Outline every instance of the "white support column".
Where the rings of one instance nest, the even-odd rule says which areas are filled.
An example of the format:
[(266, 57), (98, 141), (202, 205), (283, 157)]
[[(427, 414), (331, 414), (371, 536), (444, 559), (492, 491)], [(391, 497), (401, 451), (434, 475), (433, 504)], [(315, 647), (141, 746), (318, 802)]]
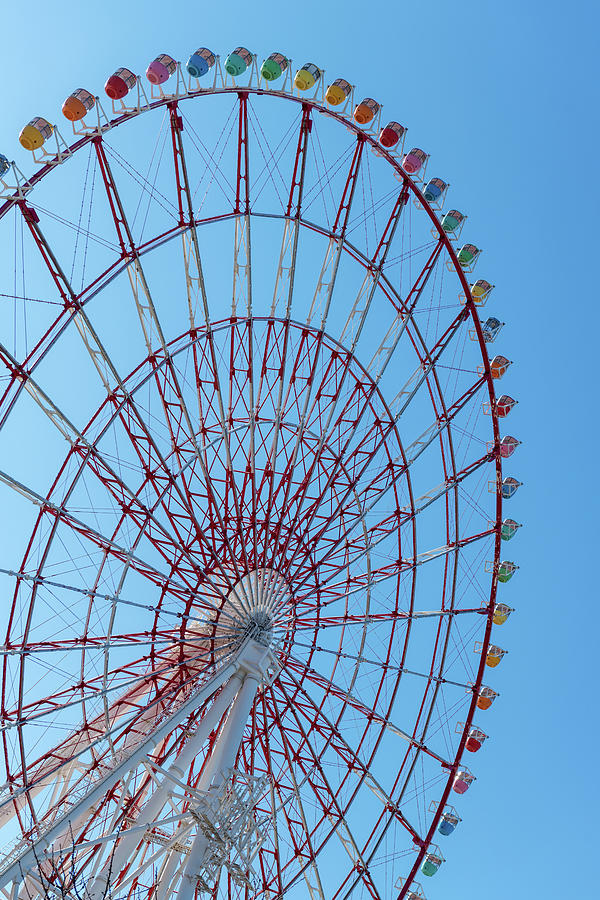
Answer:
[(240, 745), (246, 723), (253, 705), (260, 679), (256, 674), (248, 674), (245, 678), (221, 732), (216, 742), (205, 772), (202, 777), (199, 789), (204, 790), (215, 789), (219, 787), (223, 779), (223, 772), (233, 767)]
[[(31, 842), (23, 841), (4, 862), (0, 864), (0, 890), (14, 880), (20, 883), (29, 869), (34, 868), (59, 837), (70, 830), (81, 815), (89, 811), (121, 778), (138, 765), (146, 754), (150, 752), (178, 725), (207, 700), (240, 669), (241, 664), (235, 659), (223, 667), (182, 705), (177, 707), (172, 715), (166, 719), (122, 761), (90, 787), (86, 794), (75, 802), (44, 832)], [(240, 659), (244, 658), (245, 650), (244, 646), (240, 651)]]
[[(226, 721), (216, 741), (209, 761), (198, 786), (202, 790), (212, 790), (216, 792), (223, 782), (227, 771), (233, 767), (241, 744), (243, 733), (270, 656), (268, 649), (253, 642), (252, 655), (241, 662), (246, 669), (246, 675)], [(198, 830), (188, 856), (176, 900), (194, 900), (199, 872), (205, 859), (208, 846), (208, 839), (202, 831)]]
[[(168, 768), (168, 773), (178, 778), (182, 778), (212, 731), (236, 696), (243, 682), (244, 674), (238, 671), (230, 679), (223, 688), (219, 696), (202, 719), (196, 731), (188, 741), (176, 761)], [(142, 836), (138, 831), (121, 836), (113, 854), (109, 856), (102, 869), (86, 893), (87, 900), (98, 900), (105, 897), (112, 873), (119, 873), (129, 861)], [(167, 775), (156, 789), (136, 821), (136, 825), (150, 825), (155, 822), (173, 789)]]
[(171, 889), (172, 883), (178, 879), (178, 872), (184, 864), (181, 859), (181, 856), (172, 850), (160, 870), (158, 876), (151, 900), (167, 900), (172, 896)]

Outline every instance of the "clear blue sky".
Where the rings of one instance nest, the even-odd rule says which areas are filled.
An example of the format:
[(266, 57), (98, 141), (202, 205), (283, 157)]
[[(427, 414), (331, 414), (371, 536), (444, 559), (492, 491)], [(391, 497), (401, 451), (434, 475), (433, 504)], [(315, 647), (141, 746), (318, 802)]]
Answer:
[(3, 6), (3, 85), (0, 150), (30, 171), (31, 163), (16, 141), (19, 130), (34, 114), (53, 116), (70, 90), (79, 85), (99, 86), (117, 66), (127, 64), (138, 72), (160, 51), (182, 59), (199, 44), (226, 52), (241, 43), (265, 55), (278, 48), (296, 60), (310, 59), (346, 76), (397, 114), (442, 165), (486, 253), (486, 268), (496, 283), (495, 308), (506, 322), (501, 351), (515, 361), (510, 384), (520, 402), (511, 419), (511, 432), (524, 440), (512, 467), (525, 484), (519, 496), (518, 518), (526, 525), (510, 548), (521, 566), (509, 601), (518, 609), (501, 634), (509, 653), (496, 680), (502, 695), (484, 724), (492, 737), (477, 758), (478, 779), (459, 830), (444, 846), (448, 861), (436, 879), (425, 879), (428, 900), (589, 897), (596, 891), (595, 852), (598, 813), (597, 628), (597, 378), (598, 290), (595, 272), (598, 188), (597, 4), (482, 0), (401, 2), (387, 0), (253, 4), (230, 0), (226, 4), (113, 2), (55, 5), (32, 0)]

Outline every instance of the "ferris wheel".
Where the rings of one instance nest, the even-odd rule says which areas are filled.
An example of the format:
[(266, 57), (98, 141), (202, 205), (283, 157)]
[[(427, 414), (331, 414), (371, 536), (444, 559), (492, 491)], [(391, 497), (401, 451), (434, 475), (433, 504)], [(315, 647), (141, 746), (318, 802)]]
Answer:
[(501, 470), (520, 442), (500, 428), (516, 401), (494, 389), (511, 362), (488, 352), (504, 324), (494, 313), (480, 317), (494, 284), (473, 274), (482, 252), (468, 237), (467, 216), (447, 202), (448, 182), (430, 173), (429, 157), (375, 101), (310, 62), (299, 67), (279, 52), (262, 61), (241, 46), (224, 59), (202, 47), (183, 65), (162, 53), (141, 77), (123, 67), (108, 78), (102, 98), (80, 87), (63, 104), (64, 126), (36, 116), (18, 138), (38, 166), (33, 176), (0, 155), (3, 264), (0, 397), (1, 485), (6, 530), (0, 572), (9, 610), (2, 648), (2, 753), (0, 893), (8, 900), (43, 898), (312, 898), (424, 898), (424, 884), (451, 854), (452, 834), (468, 812), (469, 764), (484, 742), (498, 688), (485, 683), (505, 654), (494, 633), (513, 612), (502, 592), (518, 567), (501, 552), (520, 526), (502, 513), (521, 483)]

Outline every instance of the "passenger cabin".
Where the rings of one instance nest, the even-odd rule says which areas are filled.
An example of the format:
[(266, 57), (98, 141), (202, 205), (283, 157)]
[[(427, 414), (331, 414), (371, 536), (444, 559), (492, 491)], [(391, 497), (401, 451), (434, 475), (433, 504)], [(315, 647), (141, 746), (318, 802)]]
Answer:
[(394, 147), (403, 137), (406, 131), (404, 127), (397, 122), (391, 120), (381, 131), (379, 137), (379, 141), (383, 147), (390, 149)]
[(502, 625), (507, 621), (514, 609), (503, 603), (496, 603), (494, 609), (493, 618), (492, 620), (495, 625)]
[(371, 98), (365, 98), (354, 108), (353, 117), (358, 124), (363, 126), (370, 124), (377, 115), (379, 111), (380, 107), (378, 102)]
[(509, 499), (514, 496), (518, 489), (523, 483), (511, 476), (507, 476), (502, 480), (501, 494), (504, 499)]
[(507, 416), (518, 401), (506, 394), (505, 394), (496, 400), (496, 412), (498, 416), (502, 418)]
[(470, 270), (474, 265), (482, 251), (474, 244), (464, 244), (459, 251), (457, 255), (457, 259), (460, 266), (465, 270)]
[(504, 541), (508, 541), (512, 539), (516, 532), (521, 526), (521, 525), (514, 520), (509, 518), (505, 518), (501, 524), (501, 539)]
[(325, 95), (325, 99), (328, 104), (332, 106), (338, 106), (344, 103), (350, 95), (352, 91), (352, 87), (350, 83), (344, 79), (340, 78), (334, 81), (327, 89)]
[(499, 446), (500, 456), (503, 458), (509, 458), (514, 452), (521, 442), (510, 434), (502, 438)]
[(477, 707), (482, 710), (486, 710), (489, 709), (498, 695), (492, 688), (483, 685), (480, 689), (477, 701)]
[(441, 857), (431, 853), (429, 853), (424, 858), (420, 868), (422, 873), (427, 876), (432, 876), (437, 873), (443, 861)]
[(52, 136), (54, 130), (52, 125), (45, 119), (41, 117), (35, 117), (22, 129), (19, 135), (19, 143), (26, 149), (32, 151), (41, 148), (46, 141)]
[(465, 746), (466, 750), (470, 752), (477, 752), (481, 747), (487, 738), (488, 736), (481, 730), (474, 726), (471, 726), (469, 730)]
[(274, 52), (263, 62), (260, 70), (263, 78), (268, 81), (274, 81), (281, 77), (288, 67), (289, 61), (284, 55), (278, 52)]
[(214, 66), (216, 59), (215, 54), (207, 48), (202, 47), (196, 50), (189, 58), (186, 64), (186, 70), (193, 78), (201, 78)]
[(486, 300), (491, 292), (494, 288), (494, 286), (484, 279), (480, 279), (474, 283), (470, 285), (471, 295), (475, 304), (480, 305)]
[(498, 580), (503, 583), (510, 581), (514, 574), (519, 568), (513, 561), (501, 561), (498, 566)]
[(495, 317), (489, 317), (481, 326), (483, 337), (485, 343), (490, 343), (494, 342), (504, 323)]
[(444, 836), (450, 836), (456, 828), (457, 824), (461, 821), (460, 817), (453, 813), (449, 812), (444, 812), (438, 824), (437, 831)]
[(425, 200), (430, 203), (434, 203), (437, 202), (449, 185), (440, 178), (432, 178), (425, 187), (423, 193)]
[(152, 85), (160, 85), (166, 82), (175, 72), (177, 68), (177, 63), (169, 54), (159, 54), (149, 65), (146, 71), (146, 76)]
[(108, 97), (112, 100), (122, 100), (137, 83), (137, 76), (127, 68), (122, 67), (116, 70), (108, 79), (105, 84), (105, 91)]
[(461, 794), (465, 793), (476, 778), (470, 773), (468, 769), (460, 769), (456, 774), (453, 783), (453, 789), (456, 793)]
[(71, 122), (79, 121), (84, 118), (87, 113), (94, 108), (96, 101), (92, 93), (82, 87), (72, 92), (63, 103), (62, 110), (63, 115)]
[(497, 354), (490, 362), (490, 367), (492, 378), (499, 379), (503, 376), (511, 364), (511, 361), (505, 357)]
[(303, 91), (311, 90), (321, 77), (322, 73), (320, 68), (313, 63), (308, 62), (297, 71), (294, 80), (294, 84), (297, 89)]
[(407, 173), (413, 175), (418, 173), (427, 159), (426, 153), (422, 150), (418, 148), (412, 148), (404, 157), (402, 161), (402, 166)]
[(498, 646), (494, 645), (490, 645), (487, 652), (486, 659), (486, 665), (489, 667), (497, 667), (501, 661), (503, 657), (507, 652)]
[(456, 231), (464, 219), (464, 215), (457, 210), (453, 209), (444, 214), (441, 222), (442, 228), (446, 233), (451, 234)]
[(249, 66), (251, 66), (253, 59), (253, 55), (246, 47), (236, 47), (233, 52), (229, 54), (225, 61), (224, 66), (227, 73), (233, 77), (238, 77), (244, 74)]

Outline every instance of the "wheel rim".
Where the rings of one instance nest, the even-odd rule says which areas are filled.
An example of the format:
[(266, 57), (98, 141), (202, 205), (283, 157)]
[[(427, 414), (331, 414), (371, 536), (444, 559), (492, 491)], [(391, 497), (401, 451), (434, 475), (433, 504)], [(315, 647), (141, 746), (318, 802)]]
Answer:
[[(12, 607), (7, 644), (17, 648), (19, 688), (15, 695), (7, 686), (16, 677), (8, 655), (4, 660), (5, 710), (10, 725), (18, 715), (25, 721), (4, 731), (5, 760), (9, 777), (18, 786), (25, 770), (35, 774), (41, 763), (25, 752), (25, 736), (33, 723), (32, 708), (50, 710), (52, 698), (46, 695), (46, 708), (29, 686), (28, 658), (40, 658), (53, 642), (42, 636), (48, 620), (36, 621), (43, 591), (70, 591), (71, 587), (58, 588), (52, 575), (55, 549), (67, 533), (92, 546), (100, 561), (93, 579), (78, 590), (91, 595), (85, 615), (79, 608), (76, 620), (84, 623), (84, 629), (70, 640), (81, 640), (81, 684), (67, 695), (82, 712), (88, 742), (99, 716), (93, 712), (98, 685), (103, 689), (102, 709), (106, 722), (115, 714), (106, 688), (112, 680), (115, 696), (132, 673), (157, 700), (163, 694), (170, 701), (220, 661), (220, 643), (231, 624), (231, 585), (240, 584), (248, 572), (271, 569), (283, 598), (278, 649), (282, 670), (257, 699), (240, 751), (239, 761), (247, 771), (265, 773), (270, 782), (270, 803), (280, 803), (287, 829), (273, 824), (270, 849), (266, 843), (258, 854), (262, 881), (256, 882), (252, 897), (297, 890), (298, 878), (329, 896), (348, 896), (357, 883), (383, 897), (385, 890), (370, 871), (383, 847), (398, 846), (400, 833), (407, 848), (418, 845), (418, 854), (400, 851), (397, 858), (410, 860), (394, 875), (404, 879), (399, 889), (402, 897), (412, 884), (415, 869), (426, 853), (449, 793), (473, 716), (489, 640), (496, 589), (495, 575), (487, 586), (487, 595), (473, 600), (473, 586), (479, 583), (473, 572), (472, 546), (485, 546), (497, 566), (500, 516), (499, 490), (495, 489), (488, 515), (493, 525), (462, 530), (460, 491), (481, 506), (481, 487), (467, 488), (474, 474), (490, 471), (499, 484), (500, 456), (482, 449), (478, 456), (463, 449), (481, 438), (482, 429), (471, 422), (484, 392), (493, 410), (493, 385), (478, 315), (452, 245), (417, 186), (390, 155), (380, 150), (392, 175), (401, 175), (395, 190), (368, 197), (365, 146), (377, 146), (374, 138), (339, 115), (327, 112), (327, 117), (350, 128), (352, 135), (341, 180), (332, 176), (325, 181), (332, 197), (337, 189), (337, 213), (332, 223), (313, 221), (302, 204), (310, 193), (310, 183), (297, 180), (298, 166), (307, 165), (309, 138), (316, 146), (315, 110), (324, 111), (291, 95), (271, 94), (298, 107), (287, 158), (282, 150), (277, 159), (281, 169), (287, 160), (288, 192), (277, 212), (265, 213), (252, 198), (250, 136), (258, 138), (261, 117), (252, 104), (262, 102), (262, 92), (246, 86), (243, 91), (233, 90), (208, 92), (194, 96), (206, 103), (209, 95), (230, 94), (233, 102), (233, 144), (229, 138), (215, 144), (224, 157), (232, 147), (237, 148), (237, 182), (230, 184), (231, 210), (218, 216), (186, 218), (182, 181), (179, 113), (188, 97), (162, 98), (147, 112), (155, 116), (165, 106), (168, 114), (166, 134), (173, 144), (176, 181), (175, 224), (168, 229), (158, 229), (153, 239), (141, 235), (128, 246), (126, 230), (115, 216), (117, 238), (112, 260), (78, 291), (66, 295), (67, 305), (53, 321), (49, 318), (39, 330), (39, 339), (33, 352), (12, 355), (6, 347), (2, 355), (13, 371), (0, 405), (7, 433), (23, 405), (23, 386), (41, 409), (48, 399), (37, 373), (76, 328), (89, 345), (97, 346), (87, 331), (94, 306), (124, 280), (125, 268), (136, 270), (131, 289), (141, 321), (147, 352), (134, 354), (131, 375), (116, 379), (112, 351), (96, 357), (100, 380), (111, 384), (108, 395), (89, 416), (88, 425), (77, 430), (77, 442), (57, 468), (51, 489), (40, 496), (27, 488), (18, 496), (45, 504), (33, 528), (19, 574)], [(161, 255), (182, 239), (185, 272), (190, 282), (190, 254), (194, 254), (196, 235), (209, 228), (215, 229), (234, 224), (234, 306), (228, 319), (210, 309), (206, 320), (195, 312), (187, 331), (169, 340), (162, 333), (163, 318), (144, 311), (145, 267), (153, 252)], [(286, 273), (285, 253), (294, 254), (294, 241), (310, 240), (322, 239), (321, 269), (313, 301), (296, 304), (293, 294), (305, 277), (293, 271), (302, 257), (293, 254), (292, 280)], [(119, 631), (117, 606), (131, 612), (128, 600), (114, 599), (134, 579), (148, 579), (158, 595), (148, 611), (152, 621), (144, 632)], [(79, 499), (90, 478), (110, 501), (111, 531), (88, 526), (66, 507)], [(264, 297), (256, 302), (256, 285), (262, 282), (261, 262), (252, 269), (246, 247), (276, 247), (272, 254), (280, 257), (271, 294), (275, 298), (269, 313)], [(440, 313), (448, 288), (430, 289), (444, 259), (448, 259), (469, 302), (463, 307), (455, 300), (454, 316), (443, 321)], [(351, 846), (347, 871), (320, 888), (320, 850), (347, 831), (338, 846)], [(413, 615), (422, 610), (416, 592), (416, 574), (441, 563), (438, 581), (442, 596), (431, 617)], [(386, 303), (387, 315), (375, 324), (388, 329), (388, 344), (369, 338), (372, 354), (366, 360), (359, 336), (374, 326), (359, 302), (372, 287), (372, 305)], [(467, 355), (478, 347), (483, 373), (466, 386), (458, 365), (448, 366), (455, 383), (445, 375), (443, 355), (450, 346), (458, 359), (454, 343)], [(74, 145), (75, 156), (88, 144), (110, 204), (113, 175), (105, 171), (110, 130), (101, 139), (90, 136)], [(349, 818), (373, 791), (385, 797), (370, 832), (356, 840)], [(379, 783), (375, 753), (391, 754), (388, 744), (391, 733), (404, 742), (405, 752), (396, 776), (384, 786)], [(409, 677), (426, 685), (421, 694), (414, 688), (407, 690), (407, 701), (415, 704), (409, 727), (402, 727), (400, 737), (393, 718), (398, 692)], [(443, 696), (448, 684), (463, 682), (461, 704), (466, 723), (451, 743), (447, 727), (455, 722)], [(420, 214), (432, 222), (437, 236), (422, 247), (416, 245), (410, 228), (403, 225), (414, 210), (408, 199), (418, 200)], [(446, 536), (446, 542), (423, 552), (417, 548), (417, 526), (423, 522), (426, 536), (435, 532), (427, 517), (435, 505), (444, 507), (438, 522)], [(473, 636), (481, 637), (480, 654), (474, 667), (462, 666), (472, 673), (473, 690), (466, 694), (467, 679), (449, 678)], [(437, 466), (444, 488), (434, 496), (421, 490), (422, 474), (413, 485), (413, 474), (437, 446), (436, 461), (421, 466), (426, 474)], [(394, 397), (391, 367), (408, 349), (413, 355), (413, 374)], [(353, 282), (360, 288), (354, 291), (354, 314), (344, 319), (333, 304), (334, 290)], [(386, 267), (385, 228), (397, 228), (403, 229), (400, 259)], [(363, 190), (362, 212), (365, 228), (365, 245), (351, 239), (351, 211), (356, 209), (358, 184)], [(434, 634), (414, 641), (423, 662), (418, 671), (410, 665), (411, 636), (427, 621), (435, 622)], [(150, 645), (149, 654), (117, 666), (115, 649), (124, 655), (126, 646)], [(287, 816), (287, 804), (297, 805), (305, 833), (299, 852), (292, 819)], [(17, 207), (30, 227), (33, 192), (25, 201), (4, 203), (0, 216)], [(290, 454), (310, 486), (312, 494), (284, 474)], [(330, 809), (310, 828), (304, 806), (309, 795), (312, 803)], [(64, 434), (71, 421), (58, 405), (52, 408), (51, 424)], [(403, 277), (413, 260), (419, 274), (412, 273), (407, 288), (388, 274), (396, 262)], [(105, 446), (118, 427), (119, 448), (127, 441), (127, 452), (109, 457)], [(102, 657), (105, 674), (94, 685), (85, 671)], [(202, 648), (189, 659), (189, 647), (196, 639), (197, 619), (203, 617)], [(104, 606), (100, 618), (110, 628), (97, 636), (92, 625), (101, 596)], [(323, 764), (335, 751), (338, 781), (330, 783)], [(349, 710), (365, 720), (349, 743), (352, 726), (346, 724)], [(108, 570), (117, 587), (110, 602), (101, 590)], [(177, 603), (178, 629), (166, 627), (163, 621), (172, 605)], [(135, 473), (133, 489), (113, 469), (117, 463)], [(18, 807), (23, 834), (36, 833), (18, 801), (12, 808)], [(328, 212), (317, 166), (312, 190)], [(495, 413), (487, 430), (494, 446), (500, 441)], [(164, 745), (175, 754), (182, 739), (177, 729)], [(436, 729), (444, 731), (445, 749), (429, 743), (428, 734), (436, 735)], [(364, 650), (377, 640), (383, 645), (382, 655), (366, 657)], [(170, 570), (159, 579), (153, 561), (161, 556)], [(438, 811), (427, 821), (424, 802), (438, 801)], [(372, 594), (391, 582), (394, 586), (383, 601)], [(337, 274), (343, 258), (354, 271), (353, 276)], [(36, 810), (35, 791), (23, 792), (31, 811)], [(152, 204), (164, 205), (156, 177)], [(115, 644), (98, 657), (100, 638)], [(368, 705), (355, 694), (360, 684), (372, 702)], [(92, 819), (81, 835), (93, 835), (98, 819)], [(473, 329), (476, 343), (467, 345), (463, 337), (468, 329)], [(367, 593), (358, 613), (354, 602), (360, 590)], [(239, 440), (232, 458), (224, 451), (228, 443)], [(164, 713), (164, 703), (153, 703), (155, 719)], [(268, 559), (270, 542), (279, 552), (278, 560)], [(322, 635), (332, 633), (333, 646), (322, 646)], [(265, 462), (276, 443), (271, 474)], [(279, 228), (279, 243), (270, 242), (268, 233)], [(197, 409), (192, 416), (187, 409), (195, 392)], [(8, 475), (4, 483), (18, 490), (17, 479)], [(197, 556), (190, 550), (191, 537), (203, 552)], [(176, 664), (173, 649), (160, 650), (161, 643), (179, 648)], [(314, 757), (311, 766), (302, 757), (303, 747)], [(205, 487), (201, 499), (192, 496), (199, 483)], [(94, 494), (84, 512), (84, 519), (95, 507)], [(428, 320), (424, 330), (416, 323), (418, 313)], [(279, 361), (280, 373), (270, 376), (267, 370)], [(173, 471), (181, 473), (175, 489), (170, 482)], [(300, 678), (306, 678), (314, 694), (303, 690)], [(214, 180), (223, 175), (220, 164), (213, 167)], [(366, 221), (370, 209), (374, 221), (370, 235)], [(159, 425), (153, 411), (162, 407), (163, 420)], [(115, 125), (135, 120), (125, 116), (115, 119)], [(329, 293), (325, 276), (333, 275), (333, 287)], [(423, 414), (413, 414), (415, 403), (422, 403)], [(293, 772), (294, 782), (285, 782), (284, 772)], [(260, 408), (261, 391), (271, 399)], [(393, 509), (383, 517), (384, 499)], [(388, 560), (387, 566), (373, 559), (378, 554)], [(132, 467), (133, 451), (138, 455), (137, 471)], [(437, 779), (424, 765), (438, 768)], [(50, 165), (38, 181), (55, 171)], [(470, 631), (455, 624), (468, 620)], [(384, 212), (376, 222), (377, 202)], [(294, 399), (287, 407), (283, 401), (284, 394)], [(345, 399), (345, 420), (338, 412)], [(137, 400), (147, 391), (146, 406)], [(174, 398), (180, 404), (178, 413), (173, 413)], [(330, 716), (325, 711), (326, 701), (333, 706)], [(198, 774), (192, 766), (188, 775), (191, 780)], [(257, 419), (248, 410), (261, 408)], [(417, 787), (418, 766), (424, 769)], [(182, 525), (186, 503), (188, 524)], [(253, 375), (240, 376), (245, 366)], [(109, 170), (118, 157), (111, 154)], [(36, 252), (46, 249), (38, 240)], [(108, 239), (95, 235), (99, 244)], [(331, 659), (331, 670), (322, 661)], [(61, 292), (61, 278), (54, 285)], [(266, 162), (257, 183), (268, 168)], [(243, 405), (247, 417), (238, 414)], [(42, 808), (35, 817), (47, 815)], [(391, 350), (389, 340), (398, 340)], [(204, 421), (208, 411), (213, 421)], [(60, 648), (66, 654), (65, 638)], [(288, 858), (283, 848), (288, 840)], [(269, 805), (263, 797), (264, 813)], [(439, 318), (432, 326), (433, 313)]]

